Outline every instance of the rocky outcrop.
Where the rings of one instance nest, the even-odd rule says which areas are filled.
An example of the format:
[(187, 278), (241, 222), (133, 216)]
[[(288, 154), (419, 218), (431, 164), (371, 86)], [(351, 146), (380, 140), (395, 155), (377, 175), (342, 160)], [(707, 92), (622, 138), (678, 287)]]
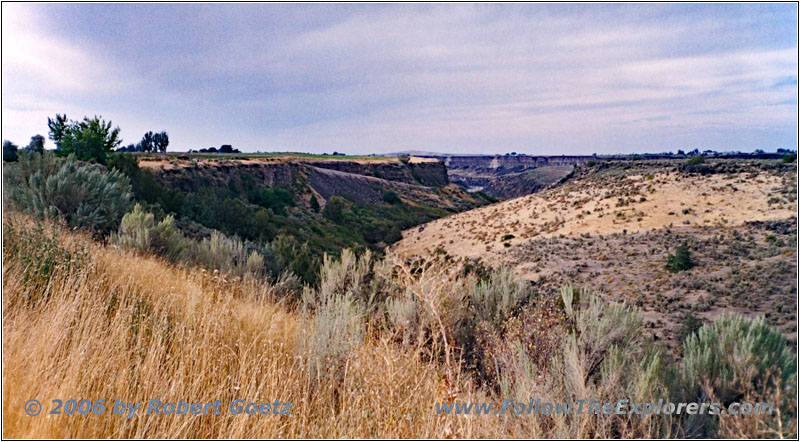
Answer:
[(306, 163), (318, 168), (335, 170), (348, 173), (379, 178), (389, 181), (433, 187), (445, 186), (449, 183), (447, 171), (443, 162), (436, 161), (417, 163), (402, 163), (396, 160), (379, 161), (368, 161), (362, 162), (338, 160), (329, 160), (327, 161), (307, 161)]
[(275, 162), (265, 163), (234, 161), (216, 161), (218, 162), (191, 163), (183, 167), (168, 167), (151, 169), (159, 180), (168, 187), (186, 192), (196, 192), (205, 187), (218, 187), (227, 186), (231, 179), (239, 183), (243, 174), (249, 174), (255, 181), (272, 187), (277, 186), (289, 187), (292, 183), (293, 173), (298, 173), (303, 166), (293, 163), (279, 163)]
[[(495, 156), (487, 155), (449, 155), (432, 157), (441, 160), (447, 169), (448, 179), (452, 182), (471, 190), (481, 190), (494, 197), (506, 199), (520, 196), (535, 192), (557, 181), (567, 174), (573, 166), (597, 158), (593, 156), (544, 156), (510, 155)], [(538, 169), (540, 173), (526, 173)]]
[(497, 198), (508, 199), (514, 198), (537, 192), (544, 189), (549, 186), (562, 181), (569, 177), (572, 173), (574, 169), (574, 165), (565, 165), (561, 166), (545, 166), (518, 173), (513, 173), (490, 178), (483, 188), (484, 192)]

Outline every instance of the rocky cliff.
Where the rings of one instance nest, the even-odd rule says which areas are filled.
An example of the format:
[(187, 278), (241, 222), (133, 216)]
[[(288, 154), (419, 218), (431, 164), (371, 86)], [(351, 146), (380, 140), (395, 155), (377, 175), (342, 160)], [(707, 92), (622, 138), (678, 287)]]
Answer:
[(562, 179), (569, 174), (573, 166), (594, 159), (594, 156), (544, 156), (510, 155), (495, 156), (487, 155), (447, 155), (445, 156), (430, 156), (442, 161), (447, 170), (448, 177), (450, 181), (471, 190), (481, 190), (492, 196), (504, 199), (512, 198), (535, 192)]

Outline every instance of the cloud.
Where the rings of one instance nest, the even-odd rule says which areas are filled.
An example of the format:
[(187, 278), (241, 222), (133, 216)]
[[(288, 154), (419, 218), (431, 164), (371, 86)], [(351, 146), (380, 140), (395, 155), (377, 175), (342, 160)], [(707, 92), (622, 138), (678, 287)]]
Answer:
[[(99, 102), (131, 135), (151, 129), (168, 129), (176, 149), (232, 143), (245, 150), (342, 151), (360, 153), (420, 149), (456, 152), (576, 153), (675, 150), (688, 144), (703, 148), (791, 147), (797, 144), (797, 83), (796, 8), (777, 5), (243, 5), (59, 5), (59, 19), (69, 18), (87, 26), (30, 31), (19, 23), (10, 29), (22, 38), (6, 39), (7, 4), (3, 5), (3, 109), (15, 112), (8, 127), (33, 115), (24, 105), (30, 100), (74, 108), (92, 115)], [(48, 7), (32, 8), (19, 4), (18, 10), (54, 14)], [(12, 22), (42, 21), (40, 16)]]

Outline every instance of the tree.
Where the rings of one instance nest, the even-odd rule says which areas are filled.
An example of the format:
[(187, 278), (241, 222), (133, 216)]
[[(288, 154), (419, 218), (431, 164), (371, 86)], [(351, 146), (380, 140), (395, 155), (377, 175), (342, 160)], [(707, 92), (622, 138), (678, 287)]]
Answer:
[(31, 152), (40, 153), (40, 154), (44, 152), (44, 148), (45, 138), (41, 135), (36, 135), (32, 136), (30, 141), (28, 145), (25, 149)]
[(55, 120), (48, 118), (49, 135), (56, 145), (56, 154), (60, 156), (67, 156), (73, 153), (77, 159), (84, 161), (93, 160), (103, 164), (109, 155), (121, 142), (119, 135), (120, 131), (119, 127), (113, 128), (111, 121), (106, 122), (97, 116), (91, 119), (84, 117), (83, 121), (67, 120), (66, 115), (56, 114)]
[(221, 153), (233, 153), (233, 149), (231, 145), (226, 144), (220, 146), (219, 151)]
[(152, 131), (149, 131), (144, 134), (142, 139), (137, 147), (139, 151), (148, 152), (153, 152), (155, 145), (154, 135)]
[(692, 260), (690, 251), (686, 242), (677, 247), (675, 255), (669, 254), (667, 260), (666, 269), (674, 273), (691, 269), (696, 265)]
[(169, 143), (169, 138), (167, 132), (163, 131), (152, 135), (153, 142), (155, 150), (163, 153), (166, 152), (167, 147)]
[(17, 145), (8, 140), (4, 140), (3, 145), (3, 162), (10, 162), (17, 161), (18, 157), (17, 153), (18, 147)]
[(343, 214), (345, 207), (345, 202), (343, 198), (336, 196), (332, 196), (328, 201), (323, 211), (323, 216), (332, 221), (336, 223), (340, 223), (343, 219)]

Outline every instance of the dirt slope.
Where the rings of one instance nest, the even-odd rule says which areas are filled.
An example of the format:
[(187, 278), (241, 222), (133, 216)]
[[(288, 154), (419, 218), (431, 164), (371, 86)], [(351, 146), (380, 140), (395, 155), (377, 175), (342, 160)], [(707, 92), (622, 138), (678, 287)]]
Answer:
[[(670, 163), (623, 165), (590, 168), (583, 165), (576, 178), (556, 188), (446, 217), (404, 232), (403, 239), (392, 247), (402, 256), (426, 256), (443, 252), (455, 258), (479, 259), (488, 265), (509, 264), (517, 274), (534, 282), (539, 291), (553, 293), (564, 284), (587, 287), (613, 301), (624, 301), (639, 306), (654, 338), (665, 340), (674, 350), (682, 319), (687, 312), (703, 320), (711, 320), (723, 311), (735, 311), (750, 315), (764, 315), (796, 343), (797, 292), (797, 173), (795, 167), (774, 163), (749, 164), (741, 162), (717, 164), (703, 170), (709, 174), (685, 173), (682, 166)], [(696, 267), (673, 274), (664, 268), (668, 256), (683, 242), (689, 246)]]

